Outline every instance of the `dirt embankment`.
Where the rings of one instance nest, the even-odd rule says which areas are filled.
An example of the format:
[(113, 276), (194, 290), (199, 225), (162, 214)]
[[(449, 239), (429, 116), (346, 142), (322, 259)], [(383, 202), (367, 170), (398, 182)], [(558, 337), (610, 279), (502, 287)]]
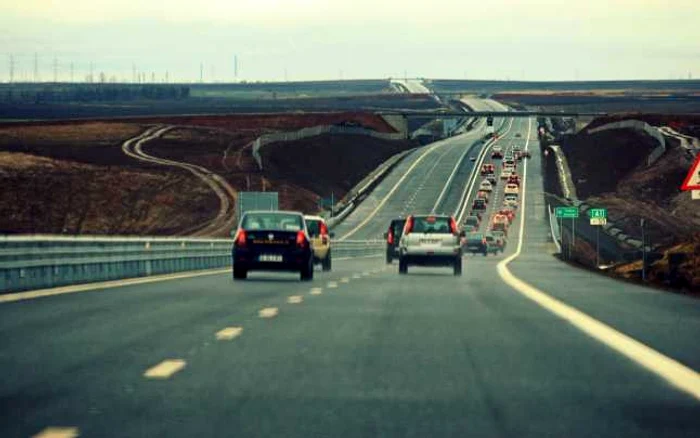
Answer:
[[(182, 169), (139, 161), (125, 155), (121, 148), (122, 143), (154, 125), (176, 126), (162, 136), (143, 145), (143, 151), (154, 156), (199, 165), (223, 177), (238, 190), (274, 190), (280, 192), (280, 207), (315, 212), (318, 198), (328, 196), (333, 191), (341, 195), (390, 154), (413, 145), (405, 142), (392, 143), (353, 135), (351, 141), (334, 137), (318, 138), (281, 148), (271, 144), (268, 159), (275, 164), (263, 174), (253, 160), (250, 151), (250, 141), (267, 132), (294, 130), (309, 126), (332, 124), (347, 124), (388, 132), (394, 131), (382, 118), (367, 113), (330, 113), (332, 114), (201, 116), (139, 119), (115, 122), (68, 122), (0, 125), (0, 233), (132, 234), (137, 235), (183, 235), (211, 220), (218, 210), (218, 199), (203, 182)], [(355, 147), (355, 141), (362, 143), (358, 153), (341, 150)], [(334, 159), (339, 153), (345, 160)]]
[[(683, 248), (693, 242), (700, 227), (700, 202), (691, 200), (689, 193), (680, 191), (681, 184), (691, 164), (691, 160), (685, 152), (672, 142), (667, 143), (667, 152), (657, 161), (648, 167), (646, 159), (656, 143), (643, 133), (624, 129), (589, 134), (585, 130), (574, 136), (563, 139), (563, 147), (568, 159), (579, 197), (591, 205), (608, 208), (609, 219), (626, 234), (641, 241), (642, 234), (640, 219), (645, 219), (645, 232), (648, 245), (658, 248), (662, 255)], [(693, 265), (695, 258), (689, 257), (680, 268), (686, 286), (698, 283), (695, 287), (700, 287), (700, 266)], [(638, 270), (623, 268), (625, 275), (633, 270), (638, 276)], [(654, 279), (661, 279), (664, 275), (655, 275)]]

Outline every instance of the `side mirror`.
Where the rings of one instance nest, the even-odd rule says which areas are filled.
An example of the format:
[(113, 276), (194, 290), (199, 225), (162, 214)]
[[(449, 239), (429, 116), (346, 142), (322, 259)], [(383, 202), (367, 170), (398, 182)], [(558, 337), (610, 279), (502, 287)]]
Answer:
[(231, 229), (230, 233), (230, 237), (233, 238), (234, 238), (237, 231), (236, 229)]

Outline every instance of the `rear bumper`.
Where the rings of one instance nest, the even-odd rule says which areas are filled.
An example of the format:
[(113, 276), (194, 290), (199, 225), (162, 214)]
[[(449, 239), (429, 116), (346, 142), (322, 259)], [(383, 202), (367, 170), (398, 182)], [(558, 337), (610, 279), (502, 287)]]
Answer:
[(283, 258), (281, 262), (262, 262), (258, 260), (258, 253), (250, 251), (245, 251), (237, 250), (232, 253), (232, 263), (234, 267), (248, 271), (279, 271), (298, 272), (308, 266), (313, 257), (312, 251), (296, 251), (281, 254)]
[(408, 265), (429, 266), (452, 266), (461, 256), (461, 254), (441, 255), (427, 255), (405, 254), (401, 256), (401, 260)]

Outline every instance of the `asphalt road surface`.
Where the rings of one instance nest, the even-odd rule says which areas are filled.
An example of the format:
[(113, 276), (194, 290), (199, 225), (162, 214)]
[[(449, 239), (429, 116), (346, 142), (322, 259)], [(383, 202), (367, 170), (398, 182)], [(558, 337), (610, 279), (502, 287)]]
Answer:
[[(382, 257), (335, 260), (332, 273), (317, 272), (312, 283), (299, 283), (297, 275), (253, 273), (248, 281), (234, 283), (229, 272), (0, 304), (0, 437), (52, 436), (119, 437), (249, 437), (272, 436), (297, 437), (545, 437), (700, 437), (700, 392), (694, 393), (700, 362), (700, 302), (619, 282), (567, 266), (551, 256), (534, 120), (506, 121), (501, 129), (512, 128), (501, 140), (505, 146), (519, 141), (531, 148), (533, 158), (518, 168), (525, 180), (523, 202), (510, 232), (506, 253), (496, 256), (465, 256), (463, 276), (455, 278), (450, 269), (410, 267), (408, 275), (398, 276), (396, 264), (386, 266)], [(392, 216), (432, 209), (466, 147), (470, 155), (485, 145), (473, 146), (475, 138), (466, 134), (420, 150), (404, 161), (348, 220), (339, 234), (352, 232), (351, 240), (380, 237)], [(622, 333), (649, 347), (631, 350), (626, 340), (610, 333)], [(464, 177), (453, 178), (450, 184), (469, 189)], [(471, 169), (480, 163), (466, 160), (460, 164)], [(560, 301), (546, 301), (536, 291)]]

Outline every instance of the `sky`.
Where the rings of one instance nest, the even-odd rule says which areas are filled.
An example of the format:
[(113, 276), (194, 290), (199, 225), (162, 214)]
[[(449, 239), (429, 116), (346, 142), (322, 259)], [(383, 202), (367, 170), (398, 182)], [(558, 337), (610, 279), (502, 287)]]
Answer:
[[(15, 80), (33, 80), (36, 56), (39, 80), (51, 80), (56, 72), (58, 80), (82, 79), (91, 71), (131, 82), (134, 69), (156, 79), (187, 82), (199, 80), (201, 65), (204, 81), (361, 79), (409, 76), (431, 78), (523, 80), (677, 79), (700, 76), (700, 0), (536, 0), (439, 0), (435, 1), (391, 0), (118, 0), (0, 0), (0, 50), (6, 57), (0, 65), (0, 82), (9, 80), (12, 65)], [(234, 56), (238, 61), (238, 77), (235, 73)]]

